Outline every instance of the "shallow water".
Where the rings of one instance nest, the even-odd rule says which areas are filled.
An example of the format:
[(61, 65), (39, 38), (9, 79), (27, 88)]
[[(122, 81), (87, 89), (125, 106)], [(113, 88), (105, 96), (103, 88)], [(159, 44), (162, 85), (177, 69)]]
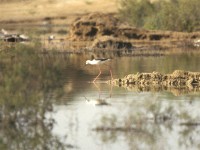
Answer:
[[(111, 68), (114, 78), (119, 78), (131, 73), (157, 71), (163, 73), (170, 73), (177, 69), (181, 69), (191, 71), (200, 71), (200, 56), (195, 53), (187, 53), (183, 54), (170, 55), (159, 57), (117, 57), (112, 59), (108, 65), (101, 66), (102, 74), (98, 79), (95, 85), (92, 81), (99, 73), (97, 66), (86, 66), (85, 61), (91, 56), (83, 55), (62, 54), (48, 55), (35, 55), (24, 59), (22, 55), (13, 60), (0, 62), (1, 76), (1, 86), (0, 90), (1, 96), (1, 135), (0, 147), (3, 149), (78, 149), (82, 150), (93, 149), (156, 149), (199, 149), (200, 115), (200, 92), (183, 93), (179, 93), (178, 96), (172, 92), (166, 91), (153, 92), (147, 91), (142, 92), (138, 91), (128, 91), (124, 88), (114, 87), (105, 83), (110, 77), (109, 68)], [(95, 105), (98, 99), (107, 103), (107, 105)]]

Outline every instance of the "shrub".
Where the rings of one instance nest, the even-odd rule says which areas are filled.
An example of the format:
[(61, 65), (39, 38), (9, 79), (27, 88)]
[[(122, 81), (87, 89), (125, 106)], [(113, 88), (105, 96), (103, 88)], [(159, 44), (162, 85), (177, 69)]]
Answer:
[(123, 21), (127, 21), (131, 24), (137, 27), (142, 27), (148, 29), (152, 29), (182, 31), (195, 31), (200, 25), (200, 8), (199, 10), (200, 5), (200, 1), (198, 0), (169, 0), (164, 1), (160, 0), (153, 2), (148, 1), (150, 0), (120, 0), (120, 6), (121, 6), (119, 10), (120, 17)]
[(120, 15), (121, 19), (125, 20), (132, 24), (133, 24), (138, 27), (143, 26), (147, 17), (149, 17), (153, 12), (154, 11), (153, 4), (148, 1), (150, 0), (144, 0), (140, 1), (134, 0), (121, 0), (120, 3), (121, 4)]

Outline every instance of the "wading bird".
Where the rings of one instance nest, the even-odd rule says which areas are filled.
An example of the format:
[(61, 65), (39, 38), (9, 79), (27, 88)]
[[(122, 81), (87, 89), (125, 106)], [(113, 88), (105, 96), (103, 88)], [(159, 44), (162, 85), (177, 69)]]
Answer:
[[(101, 72), (100, 66), (99, 65), (103, 64), (111, 60), (112, 59), (100, 58), (99, 59), (87, 60), (86, 62), (86, 66), (88, 64), (93, 65), (97, 65), (99, 69), (99, 73), (93, 81), (93, 84), (99, 76), (100, 76)], [(112, 72), (110, 68), (111, 81), (113, 79), (112, 76)]]

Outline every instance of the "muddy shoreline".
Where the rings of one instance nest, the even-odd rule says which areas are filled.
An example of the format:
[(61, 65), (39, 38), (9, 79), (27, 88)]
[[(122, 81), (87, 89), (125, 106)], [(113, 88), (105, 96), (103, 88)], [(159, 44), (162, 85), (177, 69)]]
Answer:
[[(57, 30), (57, 33), (50, 33), (46, 35), (39, 35), (41, 39), (42, 47), (47, 51), (55, 50), (57, 51), (78, 53), (91, 52), (103, 52), (101, 53), (110, 52), (117, 52), (121, 56), (158, 56), (166, 54), (167, 51), (174, 50), (178, 51), (180, 50), (184, 51), (185, 49), (190, 50), (199, 50), (200, 46), (200, 39), (200, 32), (187, 33), (183, 32), (161, 31), (153, 31), (136, 28), (130, 26), (120, 21), (117, 17), (116, 13), (104, 13), (94, 12), (96, 13), (75, 14), (64, 17), (46, 17), (41, 20), (30, 20), (22, 21), (21, 24), (30, 26), (31, 24), (47, 28), (55, 26), (62, 25), (63, 29)], [(48, 41), (48, 36), (56, 34), (56, 39)], [(15, 25), (16, 23), (20, 25), (20, 21), (18, 22), (12, 22), (8, 23), (9, 21), (5, 24)], [(65, 32), (59, 35), (58, 32)]]
[(146, 30), (138, 28), (135, 28), (123, 22), (118, 18), (116, 14), (110, 13), (104, 14), (106, 13), (92, 13), (88, 14), (81, 17), (78, 17), (71, 25), (69, 32), (67, 36), (67, 40), (72, 41), (90, 41), (93, 43), (85, 48), (90, 49), (100, 50), (104, 49), (113, 50), (138, 50), (142, 49), (151, 50), (168, 50), (174, 48), (195, 48), (195, 41), (198, 41), (200, 38), (200, 32), (195, 32), (189, 33), (183, 32), (161, 31), (156, 31)]
[[(123, 51), (122, 53), (126, 53), (125, 51), (143, 51), (160, 50), (162, 54), (164, 50), (179, 49), (199, 49), (200, 45), (200, 32), (187, 33), (185, 32), (159, 31), (151, 31), (132, 27), (125, 22), (119, 19), (118, 14), (119, 6), (116, 0), (105, 1), (105, 0), (98, 1), (94, 0), (88, 1), (83, 0), (73, 1), (72, 0), (64, 1), (55, 0), (55, 1), (44, 0), (26, 1), (23, 2), (16, 0), (9, 2), (3, 1), (0, 5), (0, 24), (1, 22), (0, 28), (4, 28), (7, 30), (17, 30), (21, 29), (23, 33), (21, 34), (29, 33), (30, 31), (25, 31), (23, 26), (35, 26), (40, 27), (40, 35), (36, 35), (40, 38), (45, 50), (70, 51), (75, 53), (81, 51), (81, 52), (88, 51)], [(56, 35), (56, 40), (49, 43), (48, 40), (48, 35)], [(62, 29), (53, 30), (53, 28), (58, 26), (62, 26)], [(133, 52), (124, 55), (139, 55)], [(42, 40), (46, 38), (45, 42)], [(49, 33), (46, 33), (48, 29)]]

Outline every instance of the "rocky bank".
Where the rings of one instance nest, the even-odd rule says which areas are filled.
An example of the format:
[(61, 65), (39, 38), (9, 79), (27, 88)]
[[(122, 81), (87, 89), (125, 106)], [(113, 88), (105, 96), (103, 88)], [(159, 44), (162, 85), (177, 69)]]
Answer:
[(123, 87), (124, 87), (130, 90), (141, 91), (158, 91), (167, 90), (172, 92), (176, 95), (178, 95), (184, 93), (199, 91), (200, 91), (200, 72), (194, 72), (179, 70), (175, 70), (173, 73), (169, 74), (162, 74), (158, 72), (146, 73), (129, 74), (123, 78), (115, 79), (108, 81), (113, 85)]

